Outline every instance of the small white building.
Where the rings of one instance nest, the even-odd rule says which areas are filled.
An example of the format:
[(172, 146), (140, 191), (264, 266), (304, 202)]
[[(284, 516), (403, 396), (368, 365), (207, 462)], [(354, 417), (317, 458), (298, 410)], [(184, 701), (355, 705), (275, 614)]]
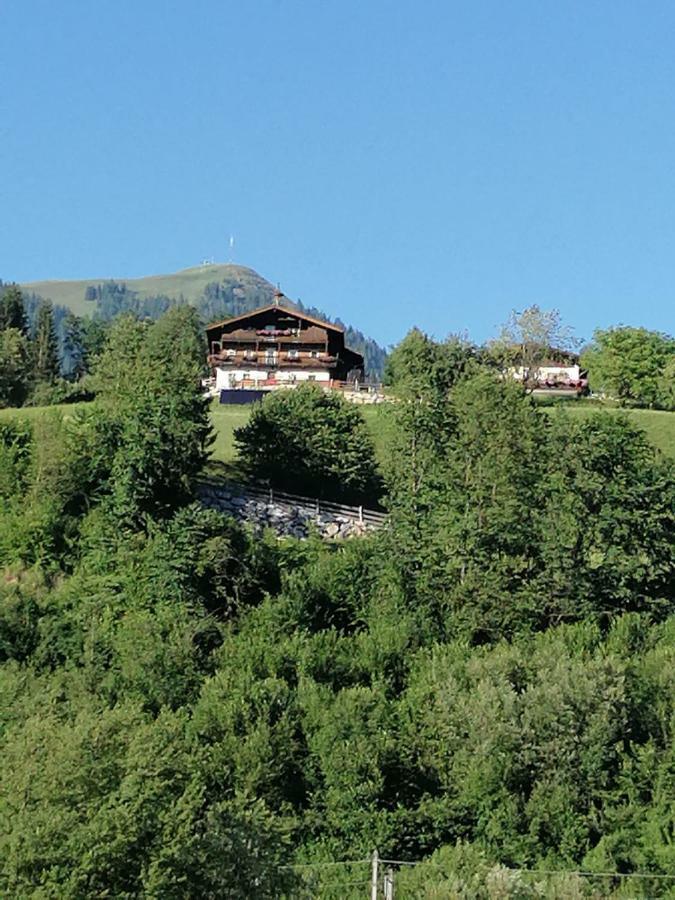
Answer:
[(510, 375), (515, 379), (521, 381), (527, 377), (531, 379), (534, 378), (539, 386), (576, 386), (582, 379), (582, 371), (578, 363), (556, 362), (552, 360), (546, 360), (536, 366), (526, 369), (521, 366), (513, 367), (508, 370)]

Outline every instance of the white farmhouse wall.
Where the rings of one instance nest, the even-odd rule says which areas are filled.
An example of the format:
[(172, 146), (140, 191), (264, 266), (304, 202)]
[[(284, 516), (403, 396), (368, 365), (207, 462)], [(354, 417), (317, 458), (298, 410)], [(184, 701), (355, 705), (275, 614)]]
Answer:
[[(542, 366), (536, 367), (537, 371), (538, 381), (544, 381), (548, 380), (555, 381), (576, 381), (580, 380), (580, 368), (578, 364), (567, 366), (563, 365), (555, 366)], [(524, 376), (524, 371), (523, 367), (515, 367), (508, 370), (512, 377), (517, 380), (522, 380)]]
[(228, 389), (239, 386), (244, 378), (258, 382), (264, 382), (267, 378), (267, 372), (253, 369), (249, 370), (226, 368), (217, 367), (216, 372), (216, 390)]
[(215, 371), (216, 381), (215, 387), (217, 391), (240, 387), (245, 378), (248, 382), (264, 383), (271, 375), (275, 373), (277, 383), (298, 383), (311, 380), (326, 383), (330, 382), (330, 373), (324, 369), (295, 371), (285, 370), (278, 370), (274, 373), (263, 370), (251, 369), (250, 370), (218, 367)]
[(275, 379), (279, 382), (297, 383), (310, 380), (324, 382), (330, 382), (330, 373), (325, 370), (318, 370), (286, 371), (277, 371)]

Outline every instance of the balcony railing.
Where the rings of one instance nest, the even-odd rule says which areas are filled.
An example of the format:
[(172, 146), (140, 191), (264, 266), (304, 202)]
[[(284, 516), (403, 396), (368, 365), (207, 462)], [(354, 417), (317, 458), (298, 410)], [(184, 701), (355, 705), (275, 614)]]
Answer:
[(284, 353), (268, 354), (261, 352), (248, 354), (226, 355), (222, 353), (210, 354), (209, 359), (210, 365), (228, 368), (233, 367), (262, 366), (273, 368), (281, 367), (298, 368), (322, 368), (331, 367), (337, 364), (339, 357), (323, 355), (319, 357), (311, 357), (306, 355), (288, 356)]

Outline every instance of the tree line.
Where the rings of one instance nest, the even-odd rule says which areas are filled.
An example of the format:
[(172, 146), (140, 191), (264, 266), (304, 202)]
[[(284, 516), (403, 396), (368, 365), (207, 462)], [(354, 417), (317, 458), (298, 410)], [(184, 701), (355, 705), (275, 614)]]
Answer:
[[(675, 410), (675, 338), (667, 334), (627, 325), (595, 330), (592, 340), (583, 346), (556, 310), (545, 310), (534, 304), (519, 313), (512, 312), (497, 338), (478, 346), (462, 338), (486, 364), (503, 373), (520, 366), (525, 383), (535, 387), (542, 362), (552, 358), (565, 363), (578, 356), (581, 368), (587, 372), (593, 393), (625, 406)], [(16, 315), (31, 336), (37, 334), (39, 317), (44, 336), (48, 335), (58, 362), (49, 378), (31, 375), (30, 359), (17, 335), (6, 336), (0, 364), (0, 379), (6, 387), (0, 389), (0, 405), (21, 405), (27, 401), (45, 404), (80, 399), (88, 394), (87, 384), (72, 388), (90, 370), (92, 357), (101, 349), (107, 327), (115, 317), (126, 312), (142, 319), (157, 320), (173, 307), (189, 305), (184, 297), (175, 299), (165, 295), (141, 296), (123, 283), (108, 281), (86, 287), (84, 299), (93, 304), (93, 315), (80, 317), (33, 294), (22, 296), (16, 285), (0, 285), (0, 297), (7, 293), (16, 311), (6, 313), (1, 323)], [(215, 282), (208, 284), (195, 306), (202, 323), (242, 314), (271, 301), (271, 287), (247, 284), (245, 292), (235, 284)], [(359, 331), (335, 319), (345, 330), (346, 345), (363, 354), (369, 380), (392, 385), (395, 377), (386, 350)], [(308, 314), (331, 321), (321, 310), (298, 303), (294, 305)], [(29, 400), (38, 382), (42, 385), (34, 400)], [(23, 298), (23, 315), (17, 311)]]
[[(675, 469), (626, 418), (600, 414), (584, 420), (546, 416), (523, 386), (502, 378), (464, 341), (437, 342), (413, 331), (392, 354), (391, 445), (379, 470), (389, 526), (367, 537), (336, 543), (260, 536), (194, 501), (194, 481), (204, 465), (212, 438), (206, 402), (201, 398), (202, 334), (196, 313), (182, 306), (153, 323), (123, 316), (113, 322), (92, 371), (97, 399), (65, 419), (57, 414), (0, 423), (0, 748), (0, 891), (6, 896), (331, 897), (335, 870), (318, 864), (367, 857), (375, 846), (388, 858), (429, 861), (410, 882), (412, 895), (474, 897), (542, 897), (523, 883), (495, 886), (495, 866), (571, 871), (673, 873), (675, 666)], [(323, 409), (310, 385), (287, 398), (264, 401), (265, 417), (239, 436), (242, 455), (260, 427), (273, 439), (282, 401), (300, 454), (322, 427), (361, 436), (358, 410)], [(373, 472), (372, 446), (357, 440), (353, 455), (312, 456), (310, 472), (338, 482)], [(636, 882), (630, 896), (667, 896), (668, 882)], [(338, 897), (361, 897), (364, 889), (345, 886)]]

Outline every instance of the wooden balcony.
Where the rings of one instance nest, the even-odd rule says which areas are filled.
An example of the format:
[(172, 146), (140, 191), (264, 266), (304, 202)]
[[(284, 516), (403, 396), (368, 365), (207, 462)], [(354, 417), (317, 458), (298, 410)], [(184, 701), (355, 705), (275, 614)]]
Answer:
[(208, 361), (211, 366), (225, 369), (286, 370), (296, 371), (306, 369), (313, 369), (322, 370), (334, 368), (338, 363), (338, 358), (334, 356), (323, 356), (316, 358), (305, 356), (289, 358), (284, 354), (277, 354), (275, 358), (267, 357), (264, 353), (260, 353), (255, 356), (247, 358), (242, 355), (230, 356), (219, 354), (213, 354), (209, 356)]

